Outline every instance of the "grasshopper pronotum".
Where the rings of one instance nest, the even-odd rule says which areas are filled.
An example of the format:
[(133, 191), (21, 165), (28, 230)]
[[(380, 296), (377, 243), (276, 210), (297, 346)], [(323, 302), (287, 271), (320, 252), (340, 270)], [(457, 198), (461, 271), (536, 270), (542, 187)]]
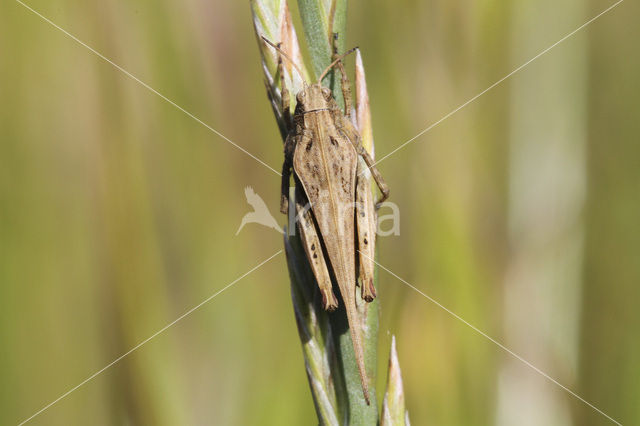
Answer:
[[(279, 54), (278, 68), (281, 80), (283, 118), (287, 129), (282, 177), (281, 212), (288, 213), (290, 176), (293, 170), (296, 184), (295, 210), (298, 217), (298, 226), (303, 246), (322, 295), (323, 308), (330, 311), (337, 309), (338, 302), (332, 289), (332, 278), (336, 282), (345, 305), (351, 336), (365, 400), (369, 405), (369, 392), (368, 377), (365, 369), (361, 327), (356, 308), (356, 287), (359, 278), (362, 298), (370, 303), (376, 295), (373, 283), (373, 249), (375, 242), (375, 228), (369, 225), (376, 222), (372, 203), (365, 203), (371, 198), (366, 194), (370, 190), (368, 178), (362, 175), (368, 167), (382, 194), (376, 205), (388, 198), (389, 191), (368, 152), (364, 149), (358, 132), (350, 120), (351, 102), (350, 85), (341, 60), (353, 50), (339, 56), (334, 42), (334, 60), (313, 84), (308, 84), (294, 61), (278, 47), (263, 37), (264, 41), (276, 49)], [(291, 63), (303, 79), (303, 88), (296, 96), (297, 103), (292, 118), (290, 114), (289, 97), (284, 78), (282, 62), (283, 57)], [(331, 90), (321, 85), (322, 78), (335, 66), (340, 70), (345, 109), (344, 114), (333, 97)], [(311, 210), (305, 207), (310, 202)], [(355, 246), (358, 241), (358, 255)], [(359, 273), (355, 272), (359, 263)]]

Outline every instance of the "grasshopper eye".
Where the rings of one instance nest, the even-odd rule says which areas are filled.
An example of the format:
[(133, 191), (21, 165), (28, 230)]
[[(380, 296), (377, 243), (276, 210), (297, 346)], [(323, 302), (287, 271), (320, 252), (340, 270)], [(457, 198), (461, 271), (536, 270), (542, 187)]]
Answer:
[(306, 92), (304, 91), (302, 91), (298, 93), (296, 97), (298, 103), (302, 103), (304, 100), (306, 96)]
[(328, 101), (331, 97), (332, 93), (330, 89), (325, 87), (323, 87), (322, 90), (323, 95), (326, 100)]

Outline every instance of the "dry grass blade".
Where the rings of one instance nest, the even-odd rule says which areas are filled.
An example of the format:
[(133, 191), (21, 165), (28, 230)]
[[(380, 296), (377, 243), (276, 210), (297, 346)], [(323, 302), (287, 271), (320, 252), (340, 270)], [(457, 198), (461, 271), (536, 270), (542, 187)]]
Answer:
[[(333, 373), (336, 368), (336, 358), (328, 315), (320, 305), (313, 288), (307, 284), (314, 282), (313, 274), (310, 270), (298, 238), (285, 236), (284, 240), (291, 281), (291, 290), (295, 317), (304, 355), (306, 371), (320, 424), (333, 425), (339, 425), (339, 403), (335, 388), (336, 380)], [(340, 381), (339, 374), (337, 378), (338, 385)]]
[(373, 159), (375, 155), (370, 105), (367, 87), (364, 67), (361, 54), (359, 50), (356, 51), (355, 68), (355, 105), (356, 111), (355, 124), (361, 136), (364, 147), (370, 154)]
[(381, 426), (409, 426), (409, 418), (408, 413), (405, 408), (403, 385), (396, 347), (395, 337), (393, 335), (389, 359), (388, 380), (382, 408)]

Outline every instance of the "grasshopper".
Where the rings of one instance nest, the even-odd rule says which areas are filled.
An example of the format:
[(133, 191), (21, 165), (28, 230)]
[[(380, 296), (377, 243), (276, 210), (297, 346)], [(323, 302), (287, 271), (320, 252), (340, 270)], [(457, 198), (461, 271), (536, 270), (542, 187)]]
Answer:
[[(356, 285), (361, 287), (361, 298), (370, 303), (376, 296), (373, 280), (374, 265), (372, 261), (375, 241), (375, 216), (366, 169), (369, 169), (382, 194), (376, 206), (388, 197), (389, 191), (372, 158), (364, 148), (359, 134), (350, 119), (352, 102), (350, 86), (342, 61), (353, 49), (340, 56), (337, 52), (337, 38), (334, 37), (333, 61), (313, 84), (309, 84), (294, 61), (276, 45), (262, 38), (279, 52), (278, 69), (281, 79), (282, 109), (287, 131), (284, 149), (281, 196), (281, 212), (287, 214), (289, 207), (289, 194), (290, 178), (293, 171), (295, 186), (295, 210), (302, 244), (321, 293), (323, 306), (326, 311), (334, 311), (339, 306), (331, 284), (336, 281), (345, 308), (365, 401), (369, 404), (369, 380), (365, 369), (360, 316), (356, 308)], [(282, 61), (283, 57), (288, 60), (302, 77), (304, 87), (296, 96), (296, 106), (292, 117), (290, 113), (290, 98), (285, 84)], [(321, 81), (335, 65), (340, 70), (345, 112), (341, 110), (333, 97), (330, 89), (322, 86)], [(356, 255), (356, 240), (359, 248)], [(360, 270), (356, 274), (357, 263)]]

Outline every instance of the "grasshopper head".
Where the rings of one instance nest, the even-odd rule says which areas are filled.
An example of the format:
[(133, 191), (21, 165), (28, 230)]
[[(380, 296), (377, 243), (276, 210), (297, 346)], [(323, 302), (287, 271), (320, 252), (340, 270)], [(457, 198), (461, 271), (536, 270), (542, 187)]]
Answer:
[(331, 90), (322, 86), (319, 82), (311, 85), (306, 85), (298, 94), (296, 98), (297, 100), (298, 106), (302, 106), (302, 110), (307, 112), (311, 111), (328, 109), (330, 106), (330, 101), (332, 98)]

